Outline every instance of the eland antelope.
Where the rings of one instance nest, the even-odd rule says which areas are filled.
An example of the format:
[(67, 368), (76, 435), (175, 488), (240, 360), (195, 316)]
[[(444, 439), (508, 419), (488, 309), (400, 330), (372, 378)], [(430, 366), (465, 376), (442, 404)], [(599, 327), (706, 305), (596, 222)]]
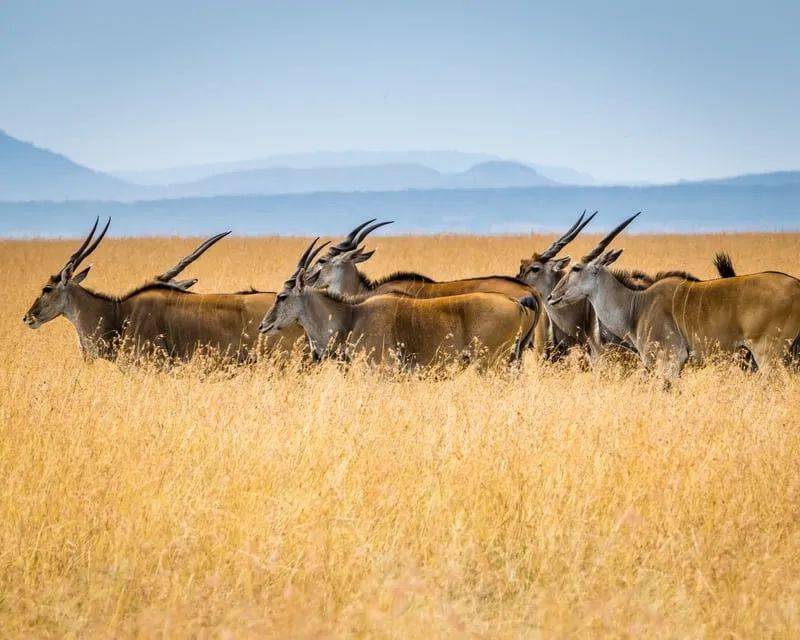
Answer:
[[(610, 347), (634, 350), (633, 344), (615, 335), (599, 321), (591, 305), (585, 299), (555, 308), (547, 300), (555, 287), (567, 273), (566, 268), (571, 260), (569, 256), (558, 257), (558, 253), (580, 233), (596, 215), (596, 211), (585, 219), (585, 210), (576, 222), (544, 251), (522, 259), (517, 277), (538, 290), (541, 295), (546, 313), (551, 325), (550, 330), (549, 350), (554, 358), (558, 358), (571, 348), (576, 346), (585, 348), (593, 361)], [(626, 270), (614, 269), (609, 272), (622, 284), (633, 290), (643, 290), (664, 279), (676, 277), (689, 281), (700, 281), (697, 277), (685, 271), (679, 270), (661, 271), (652, 276), (640, 270)], [(713, 262), (721, 278), (735, 276), (729, 255), (718, 253)]]
[(783, 273), (769, 272), (705, 281), (691, 281), (676, 277), (665, 278), (640, 291), (631, 290), (614, 277), (609, 268), (621, 255), (622, 249), (604, 252), (613, 239), (636, 218), (638, 213), (620, 224), (579, 261), (555, 287), (548, 298), (548, 305), (559, 309), (586, 299), (592, 305), (600, 321), (616, 335), (631, 340), (646, 368), (659, 372), (668, 383), (679, 376), (689, 356), (700, 361), (715, 351), (736, 353), (743, 347), (748, 349), (760, 371), (769, 371), (782, 359), (794, 355), (800, 334), (800, 280)]
[(86, 239), (60, 270), (46, 281), (40, 294), (22, 319), (29, 327), (35, 329), (60, 316), (66, 317), (76, 328), (83, 356), (87, 360), (98, 358), (116, 360), (123, 345), (138, 356), (165, 355), (171, 360), (186, 360), (199, 350), (208, 349), (239, 362), (252, 358), (261, 351), (279, 347), (289, 350), (304, 335), (300, 327), (289, 327), (260, 344), (257, 327), (266, 310), (273, 304), (276, 294), (271, 292), (245, 292), (233, 294), (195, 294), (186, 290), (193, 281), (175, 282), (173, 278), (225, 234), (209, 239), (175, 266), (152, 281), (120, 297), (112, 296), (90, 290), (81, 284), (88, 275), (91, 265), (76, 273), (79, 266), (97, 247), (108, 230), (110, 219), (95, 239), (99, 218)]
[[(542, 301), (537, 290), (519, 279), (503, 275), (482, 276), (448, 281), (437, 281), (418, 273), (403, 271), (393, 273), (377, 280), (371, 280), (356, 266), (367, 260), (374, 254), (374, 250), (368, 252), (361, 244), (369, 233), (392, 222), (377, 222), (372, 218), (353, 229), (344, 240), (330, 247), (325, 255), (307, 269), (304, 284), (326, 289), (329, 293), (346, 296), (368, 296), (386, 294), (400, 294), (418, 298), (433, 298), (475, 293), (495, 293), (505, 295), (513, 299), (534, 298), (538, 307)], [(535, 338), (530, 346), (543, 353), (546, 340), (546, 323), (537, 322)]]
[(529, 295), (518, 300), (503, 294), (480, 292), (432, 298), (416, 298), (403, 293), (394, 293), (349, 297), (307, 285), (305, 276), (310, 265), (315, 239), (301, 259), (296, 271), (285, 283), (274, 304), (264, 317), (260, 330), (269, 335), (300, 323), (316, 356), (332, 355), (346, 358), (355, 353), (365, 354), (372, 363), (395, 362), (404, 366), (427, 366), (472, 358), (483, 366), (500, 362), (517, 360), (532, 338), (539, 314), (538, 298)]

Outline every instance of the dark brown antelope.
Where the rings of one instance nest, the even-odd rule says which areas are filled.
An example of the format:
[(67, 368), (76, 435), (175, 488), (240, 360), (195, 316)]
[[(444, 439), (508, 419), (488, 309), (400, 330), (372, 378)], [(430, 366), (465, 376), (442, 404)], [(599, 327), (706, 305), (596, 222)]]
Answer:
[(96, 249), (108, 230), (110, 219), (96, 239), (97, 221), (86, 239), (60, 270), (48, 279), (39, 295), (23, 319), (28, 326), (35, 329), (60, 316), (66, 317), (76, 328), (83, 355), (88, 360), (100, 357), (115, 361), (124, 345), (136, 355), (164, 355), (173, 360), (187, 360), (197, 351), (206, 349), (236, 361), (245, 361), (261, 351), (279, 347), (288, 349), (304, 335), (300, 327), (290, 327), (259, 345), (258, 323), (274, 301), (276, 293), (260, 292), (233, 294), (193, 294), (171, 280), (216, 241), (207, 241), (177, 265), (157, 278), (166, 280), (148, 283), (121, 297), (110, 296), (85, 288), (81, 284), (88, 274), (90, 266), (77, 273), (78, 266)]
[(621, 256), (622, 250), (604, 252), (613, 239), (634, 220), (634, 216), (621, 223), (588, 254), (581, 259), (556, 286), (549, 297), (549, 305), (558, 308), (586, 299), (591, 303), (600, 321), (616, 335), (630, 340), (635, 346), (644, 365), (662, 375), (667, 382), (679, 376), (689, 356), (701, 361), (715, 351), (737, 353), (743, 346), (750, 351), (760, 371), (769, 371), (784, 358), (794, 355), (800, 330), (800, 280), (783, 273), (769, 272), (705, 281), (691, 281), (675, 277), (666, 278), (641, 291), (631, 290), (614, 277), (608, 268)]
[(517, 300), (498, 293), (476, 293), (421, 299), (398, 293), (346, 297), (307, 285), (305, 281), (306, 270), (311, 263), (313, 242), (260, 325), (260, 330), (268, 335), (299, 323), (307, 334), (311, 347), (318, 357), (329, 355), (348, 357), (357, 353), (363, 354), (373, 363), (395, 362), (404, 366), (424, 366), (461, 360), (470, 356), (483, 366), (518, 359), (532, 338), (539, 314), (538, 300), (532, 296)]

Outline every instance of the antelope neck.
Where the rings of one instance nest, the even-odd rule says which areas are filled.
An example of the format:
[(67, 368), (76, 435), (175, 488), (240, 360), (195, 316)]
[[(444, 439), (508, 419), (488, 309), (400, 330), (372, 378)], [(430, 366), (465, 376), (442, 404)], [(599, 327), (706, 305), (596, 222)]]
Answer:
[(307, 287), (302, 294), (302, 307), (299, 322), (307, 334), (314, 350), (319, 355), (323, 355), (327, 350), (339, 346), (349, 333), (353, 323), (354, 311), (353, 306), (343, 301), (330, 297), (324, 293)]
[(114, 355), (111, 345), (120, 336), (122, 331), (120, 310), (121, 302), (94, 293), (78, 285), (70, 286), (68, 302), (63, 315), (73, 324), (78, 333), (80, 342), (85, 352), (95, 355), (110, 358)]
[(632, 335), (635, 329), (634, 317), (637, 301), (641, 293), (630, 289), (620, 282), (606, 269), (602, 269), (598, 277), (597, 285), (589, 295), (588, 300), (594, 308), (599, 321), (615, 335), (624, 338)]

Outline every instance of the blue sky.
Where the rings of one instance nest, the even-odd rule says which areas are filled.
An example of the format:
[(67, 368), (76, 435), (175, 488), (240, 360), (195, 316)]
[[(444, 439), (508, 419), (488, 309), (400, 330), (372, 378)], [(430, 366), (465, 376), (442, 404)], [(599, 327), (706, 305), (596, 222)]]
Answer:
[(0, 129), (102, 170), (155, 168), (183, 164), (246, 159), (275, 153), (351, 149), (459, 149), (576, 168), (605, 181), (667, 181), (800, 167), (800, 51), (798, 2), (559, 2), (199, 2), (37, 2), (6, 0), (0, 6)]

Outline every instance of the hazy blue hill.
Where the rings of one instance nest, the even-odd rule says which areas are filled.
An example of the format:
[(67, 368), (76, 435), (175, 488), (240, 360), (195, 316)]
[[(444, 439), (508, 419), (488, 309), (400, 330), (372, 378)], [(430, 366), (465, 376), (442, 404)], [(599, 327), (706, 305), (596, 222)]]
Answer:
[[(366, 218), (379, 217), (397, 220), (391, 233), (430, 232), (496, 233), (561, 230), (573, 222), (577, 211), (600, 209), (600, 213), (591, 229), (598, 231), (610, 228), (627, 215), (639, 210), (645, 211), (631, 232), (775, 230), (800, 230), (800, 186), (743, 186), (686, 184), (655, 187), (546, 187), (495, 189), (426, 190), (350, 193), (323, 193), (264, 196), (234, 196), (162, 200), (127, 203), (84, 202), (52, 203), (0, 203), (0, 236), (75, 236), (84, 232), (96, 215), (113, 215), (113, 235), (144, 235), (161, 234), (204, 235), (230, 228), (241, 234), (337, 234)], [(510, 257), (512, 269), (518, 257)]]
[(518, 163), (502, 161), (491, 161), (476, 165), (461, 173), (444, 174), (419, 164), (394, 164), (359, 166), (325, 167), (306, 169), (281, 168), (257, 169), (219, 174), (198, 181), (153, 188), (163, 197), (198, 197), (222, 195), (289, 194), (296, 193), (329, 192), (387, 191), (415, 189), (466, 188), (493, 188), (554, 185), (553, 181), (544, 178), (531, 168)]
[(533, 169), (523, 164), (505, 161), (488, 161), (474, 166), (463, 172), (445, 177), (444, 182), (451, 188), (494, 188), (556, 185), (557, 183), (542, 176)]
[[(498, 155), (442, 150), (390, 151), (351, 151), (325, 151), (277, 155), (244, 161), (193, 165), (146, 171), (118, 171), (113, 174), (137, 184), (152, 185), (165, 185), (195, 181), (219, 174), (257, 169), (278, 168), (309, 169), (324, 167), (351, 167), (400, 164), (413, 164), (422, 165), (446, 174), (465, 172), (477, 164), (502, 160)], [(595, 183), (590, 175), (568, 168), (527, 163), (523, 163), (546, 178), (565, 184), (586, 185)]]
[(795, 186), (800, 185), (800, 171), (780, 171), (775, 172), (756, 174), (748, 174), (726, 178), (706, 181), (706, 183), (739, 186), (753, 186), (757, 185), (768, 186)]
[(423, 165), (439, 172), (452, 173), (464, 171), (478, 163), (499, 159), (496, 155), (477, 153), (467, 153), (452, 151), (405, 151), (391, 152), (351, 150), (349, 151), (321, 151), (304, 153), (282, 154), (242, 161), (203, 164), (183, 166), (147, 171), (118, 171), (113, 174), (139, 184), (162, 185), (196, 181), (216, 175), (248, 170), (277, 168), (282, 169), (310, 169), (340, 167), (360, 167), (380, 165), (403, 165), (412, 164)]
[(117, 178), (86, 168), (61, 155), (16, 139), (0, 130), (0, 200), (35, 200), (98, 199), (111, 198), (116, 199), (134, 197), (143, 193), (142, 189)]
[(438, 186), (442, 176), (436, 171), (421, 165), (409, 164), (393, 164), (389, 165), (345, 167), (325, 167), (310, 169), (277, 168), (267, 169), (257, 169), (219, 174), (198, 181), (164, 187), (160, 190), (166, 197), (206, 196), (236, 194), (281, 194), (332, 191), (384, 191), (413, 188), (430, 188)]
[[(622, 216), (641, 209), (646, 213), (636, 224), (636, 231), (675, 231), (800, 229), (800, 172), (792, 171), (734, 177), (720, 180), (662, 186), (630, 187), (582, 187), (558, 185), (529, 165), (485, 157), (461, 171), (440, 171), (416, 161), (309, 168), (273, 167), (233, 171), (178, 185), (144, 187), (86, 168), (60, 155), (18, 140), (0, 131), (0, 236), (79, 235), (96, 215), (114, 215), (114, 234), (206, 234), (230, 227), (240, 233), (258, 234), (339, 233), (343, 227), (369, 217), (391, 217), (398, 221), (394, 232), (517, 232), (559, 229), (583, 209), (601, 209), (596, 228), (609, 227)], [(299, 154), (308, 162), (418, 157), (450, 166), (479, 156), (454, 152), (404, 152), (394, 153), (348, 152), (341, 154)]]
[[(257, 195), (347, 191), (385, 191), (415, 189), (506, 187), (515, 186), (537, 186), (553, 183), (529, 167), (520, 163), (492, 160), (479, 163), (462, 172), (444, 173), (419, 163), (405, 162), (359, 165), (346, 164), (348, 160), (364, 156), (362, 152), (308, 154), (304, 157), (307, 162), (330, 160), (345, 163), (340, 166), (326, 166), (311, 168), (276, 167), (247, 169), (213, 174), (198, 180), (161, 186), (136, 185), (80, 165), (63, 156), (16, 139), (0, 131), (0, 201), (55, 200), (112, 200), (121, 201), (230, 195)], [(452, 165), (458, 162), (485, 156), (452, 152), (408, 152), (414, 155)], [(366, 156), (374, 160), (394, 155), (373, 153)]]

